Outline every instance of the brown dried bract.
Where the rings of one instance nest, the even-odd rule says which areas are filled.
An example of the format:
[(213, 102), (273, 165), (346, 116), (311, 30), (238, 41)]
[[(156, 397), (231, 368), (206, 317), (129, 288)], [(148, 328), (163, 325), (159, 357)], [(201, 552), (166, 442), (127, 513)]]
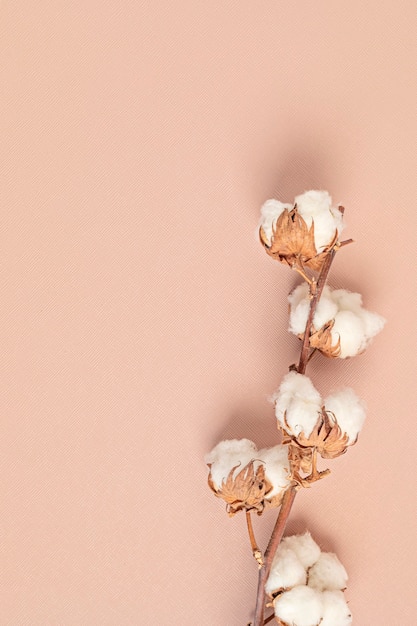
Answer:
[(341, 351), (340, 336), (336, 344), (331, 343), (333, 340), (331, 332), (334, 325), (334, 320), (331, 320), (317, 331), (315, 330), (311, 333), (309, 341), (310, 347), (319, 350), (324, 355), (328, 357), (335, 358), (339, 357)]
[(292, 473), (293, 475), (294, 471), (300, 472), (300, 471), (306, 474), (311, 471), (312, 463), (312, 448), (303, 448), (296, 443), (293, 443), (291, 438), (289, 442), (288, 452), (288, 456)]
[[(216, 495), (226, 501), (228, 514), (232, 516), (241, 510), (256, 510), (259, 515), (263, 512), (267, 501), (264, 501), (265, 497), (272, 489), (272, 485), (265, 476), (265, 467), (261, 463), (255, 471), (254, 465), (254, 461), (250, 461), (241, 471), (234, 476), (235, 471), (239, 466), (233, 467), (219, 489), (216, 489), (212, 480), (210, 471), (208, 479), (209, 486)], [(272, 502), (267, 505), (272, 506)]]
[(329, 251), (336, 245), (338, 235), (337, 230), (333, 239), (323, 252), (318, 253), (315, 246), (314, 235), (314, 220), (309, 229), (303, 217), (298, 213), (296, 204), (292, 210), (285, 209), (277, 219), (270, 243), (268, 241), (262, 226), (260, 229), (260, 239), (265, 248), (266, 252), (273, 258), (294, 268), (302, 268), (307, 267), (314, 271), (319, 271)]
[(336, 458), (346, 452), (349, 439), (347, 433), (343, 434), (336, 420), (331, 418), (329, 413), (323, 409), (322, 413), (317, 422), (315, 427), (308, 438), (301, 432), (297, 437), (297, 441), (300, 446), (315, 448), (323, 458), (328, 459)]

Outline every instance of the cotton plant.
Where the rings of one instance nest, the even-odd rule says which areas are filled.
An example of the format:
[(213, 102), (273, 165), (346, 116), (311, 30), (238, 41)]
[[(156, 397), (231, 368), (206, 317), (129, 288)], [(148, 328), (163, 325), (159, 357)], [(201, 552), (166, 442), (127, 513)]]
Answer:
[[(260, 241), (269, 256), (296, 271), (304, 280), (289, 295), (289, 332), (297, 336), (301, 342), (299, 363), (291, 365), (271, 398), (274, 405), (276, 422), (282, 440), (267, 448), (257, 449), (256, 444), (248, 439), (220, 441), (205, 458), (209, 470), (208, 483), (212, 492), (226, 503), (226, 510), (231, 517), (244, 511), (252, 551), (259, 568), (255, 613), (251, 626), (262, 626), (273, 619), (282, 626), (350, 626), (352, 617), (344, 596), (347, 580), (346, 571), (335, 554), (323, 552), (308, 532), (298, 536), (284, 537), (284, 531), (296, 494), (329, 474), (331, 469), (318, 470), (318, 458), (330, 461), (347, 452), (357, 441), (366, 417), (365, 405), (352, 388), (344, 387), (323, 398), (316, 382), (306, 375), (307, 364), (315, 353), (331, 359), (353, 357), (363, 353), (386, 322), (380, 315), (364, 309), (362, 295), (342, 289), (333, 289), (326, 284), (330, 268), (336, 253), (353, 240), (341, 240), (340, 236), (344, 228), (344, 208), (334, 205), (328, 191), (311, 190), (297, 196), (292, 204), (269, 199), (262, 207), (259, 227)], [(280, 509), (266, 551), (260, 550), (255, 539), (251, 514), (263, 515), (264, 510)], [(265, 609), (273, 608), (273, 613), (265, 620)]]

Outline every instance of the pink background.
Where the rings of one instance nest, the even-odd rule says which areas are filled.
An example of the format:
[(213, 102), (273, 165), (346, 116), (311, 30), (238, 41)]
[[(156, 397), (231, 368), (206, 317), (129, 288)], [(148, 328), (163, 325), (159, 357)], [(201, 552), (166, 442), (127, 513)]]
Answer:
[[(414, 0), (391, 1), (181, 1), (49, 0), (3, 1), (1, 11), (3, 214), (1, 225), (2, 300), (0, 321), (2, 353), (1, 511), (2, 625), (113, 625), (244, 626), (252, 615), (257, 574), (247, 541), (243, 516), (230, 519), (206, 486), (205, 453), (223, 437), (251, 437), (261, 447), (278, 441), (272, 407), (266, 400), (298, 353), (298, 341), (287, 333), (286, 295), (297, 277), (268, 258), (255, 238), (260, 204), (271, 195), (286, 201), (308, 188), (325, 188), (346, 207), (346, 235), (357, 241), (337, 256), (331, 283), (364, 293), (365, 305), (388, 318), (387, 327), (364, 356), (336, 363), (318, 357), (308, 372), (322, 392), (349, 384), (368, 404), (368, 418), (358, 445), (331, 464), (332, 476), (297, 497), (288, 531), (311, 530), (324, 549), (336, 551), (351, 576), (347, 594), (357, 626), (411, 626), (416, 623), (415, 443), (416, 439), (415, 275), (416, 233), (416, 37)], [(255, 524), (263, 546), (275, 515), (267, 514)]]

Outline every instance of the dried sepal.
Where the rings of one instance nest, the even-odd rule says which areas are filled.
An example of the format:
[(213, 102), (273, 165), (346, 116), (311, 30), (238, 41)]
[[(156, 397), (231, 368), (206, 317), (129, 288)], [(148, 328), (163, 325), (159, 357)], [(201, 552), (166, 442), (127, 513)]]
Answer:
[(304, 433), (300, 433), (297, 437), (297, 442), (303, 447), (308, 447), (315, 448), (324, 459), (332, 459), (337, 457), (346, 452), (348, 444), (348, 436), (342, 433), (341, 429), (337, 423), (336, 419), (331, 419), (328, 413), (323, 409), (322, 413), (309, 437), (305, 437)]
[(343, 433), (334, 415), (327, 411), (323, 408), (315, 426), (307, 438), (303, 431), (297, 435), (288, 435), (284, 430), (283, 444), (288, 445), (288, 456), (291, 473), (291, 478), (297, 482), (301, 487), (308, 487), (314, 482), (322, 478), (328, 474), (330, 470), (318, 471), (317, 466), (317, 452), (323, 459), (333, 459), (345, 453), (348, 446), (352, 445), (347, 434)]
[(332, 240), (322, 252), (318, 253), (315, 245), (314, 234), (314, 219), (309, 229), (302, 216), (298, 212), (296, 204), (292, 210), (285, 209), (278, 218), (272, 233), (271, 241), (269, 241), (262, 226), (259, 229), (260, 239), (267, 253), (274, 259), (287, 264), (291, 267), (302, 269), (306, 267), (314, 271), (320, 270), (329, 251), (333, 249), (337, 242), (338, 234), (337, 229)]
[(265, 476), (265, 467), (261, 463), (255, 471), (254, 461), (251, 461), (235, 475), (234, 475), (239, 465), (233, 467), (219, 489), (216, 489), (211, 477), (211, 470), (208, 477), (208, 482), (209, 486), (216, 496), (222, 498), (227, 504), (227, 513), (232, 516), (241, 510), (255, 510), (260, 515), (263, 511), (265, 507), (265, 497), (272, 489), (272, 485)]
[(299, 445), (290, 438), (288, 445), (288, 455), (291, 471), (291, 475), (293, 476), (295, 472), (301, 472), (307, 474), (311, 472), (312, 466), (312, 448), (304, 448)]
[(333, 343), (333, 338), (331, 332), (335, 322), (333, 319), (318, 330), (311, 329), (314, 331), (310, 334), (309, 343), (310, 347), (318, 350), (324, 355), (331, 358), (338, 358), (341, 352), (340, 339), (339, 336), (336, 344)]

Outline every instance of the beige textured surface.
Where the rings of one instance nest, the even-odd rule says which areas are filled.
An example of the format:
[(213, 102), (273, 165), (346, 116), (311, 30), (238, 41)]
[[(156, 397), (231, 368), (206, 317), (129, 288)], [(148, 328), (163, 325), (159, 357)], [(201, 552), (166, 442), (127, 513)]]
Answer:
[[(366, 305), (389, 319), (386, 329), (366, 354), (347, 362), (316, 361), (309, 372), (323, 392), (343, 384), (351, 385), (368, 404), (368, 419), (359, 444), (332, 464), (332, 476), (297, 498), (289, 530), (310, 529), (326, 550), (335, 550), (350, 573), (349, 600), (357, 626), (411, 626), (416, 623), (415, 517), (416, 335), (416, 39), (415, 0), (351, 2), (219, 1), (3, 1), (1, 8), (1, 148), (4, 208), (1, 223), (2, 302), (1, 307), (1, 478), (2, 626), (244, 626), (252, 613), (256, 572), (246, 540), (243, 518), (227, 519), (223, 506), (207, 489), (203, 456), (220, 438), (248, 436), (261, 446), (277, 440), (272, 409), (266, 400), (297, 353), (297, 341), (286, 333), (286, 293), (296, 278), (266, 257), (255, 237), (260, 203), (273, 194), (285, 201), (311, 187), (326, 188), (346, 206), (346, 235), (356, 239), (336, 260), (332, 283), (363, 292)], [(272, 522), (271, 514), (255, 524), (262, 543)]]

